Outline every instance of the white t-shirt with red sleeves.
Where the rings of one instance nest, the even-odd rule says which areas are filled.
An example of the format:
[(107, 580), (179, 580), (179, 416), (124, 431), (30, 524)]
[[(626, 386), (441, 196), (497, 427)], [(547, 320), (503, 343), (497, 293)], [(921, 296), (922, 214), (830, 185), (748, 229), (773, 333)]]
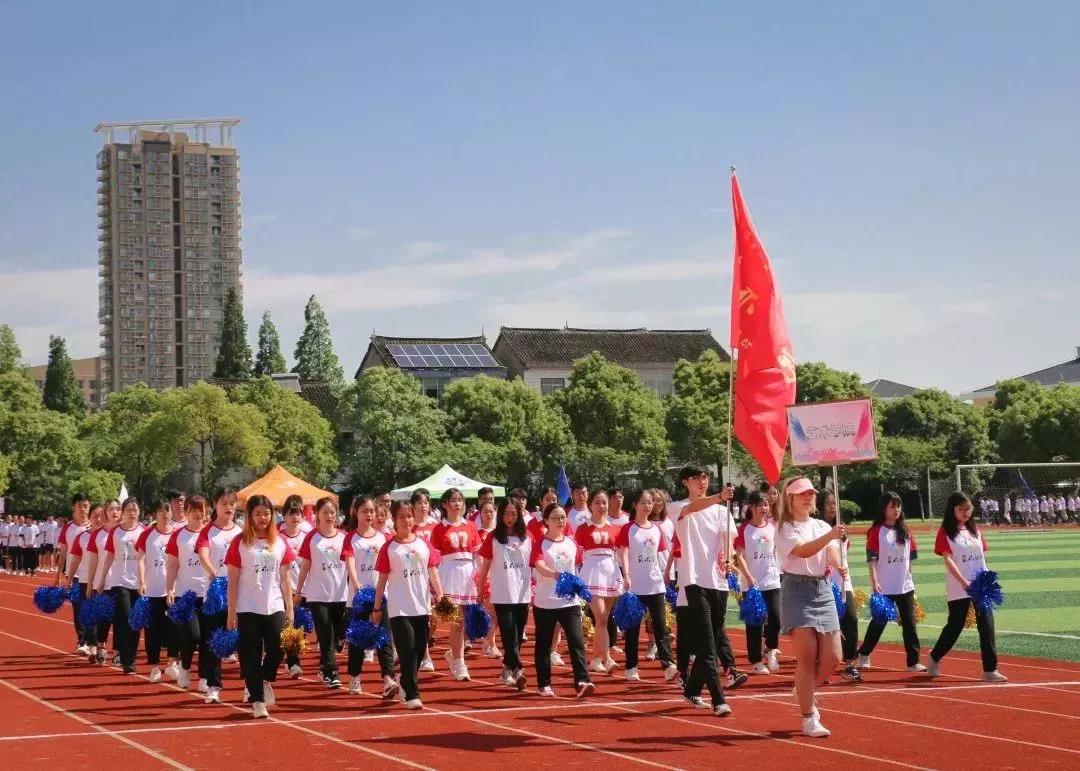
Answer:
[(876, 562), (876, 578), (882, 593), (888, 595), (902, 594), (913, 591), (915, 587), (911, 572), (911, 561), (917, 558), (917, 546), (914, 534), (908, 533), (908, 538), (904, 541), (898, 540), (896, 528), (883, 525), (874, 525), (867, 534), (867, 562)]
[[(353, 562), (359, 587), (375, 587), (379, 578), (376, 563), (380, 551), (388, 540), (384, 533), (375, 530), (372, 536), (366, 537), (356, 532), (350, 534), (346, 537), (341, 554), (341, 560), (346, 563), (350, 558)], [(353, 597), (350, 593), (347, 603), (351, 607)]]
[(415, 525), (414, 526), (412, 532), (424, 540), (430, 541), (433, 531), (437, 524), (436, 522), (426, 521)]
[[(546, 528), (543, 519), (531, 519), (527, 524), (526, 529), (528, 534), (534, 541), (538, 541), (545, 537), (545, 532)], [(563, 534), (572, 539), (574, 537), (575, 529), (570, 521), (565, 521)]]
[(65, 573), (69, 572), (74, 556), (72, 552), (74, 544), (78, 537), (89, 530), (89, 525), (78, 525), (73, 522), (69, 522), (61, 530), (58, 536), (58, 544), (62, 544), (66, 547), (64, 571)]
[(491, 602), (501, 604), (528, 604), (532, 597), (530, 559), (533, 548), (533, 542), (527, 535), (525, 540), (513, 535), (508, 535), (506, 544), (499, 543), (492, 534), (487, 534), (480, 548), (479, 555), (491, 563), (488, 575), (491, 586)]
[(376, 571), (387, 576), (386, 587), (386, 601), (388, 608), (383, 608), (383, 614), (392, 617), (412, 617), (429, 615), (431, 608), (431, 594), (429, 582), (428, 569), (439, 564), (439, 555), (424, 538), (417, 536), (412, 540), (404, 542), (393, 539), (385, 542), (376, 559)]
[(122, 587), (130, 589), (138, 589), (138, 567), (140, 556), (136, 547), (139, 539), (145, 529), (143, 525), (139, 524), (126, 531), (123, 527), (118, 526), (111, 531), (105, 543), (105, 550), (113, 555), (113, 560), (105, 581), (105, 588)]
[(666, 537), (657, 523), (649, 521), (644, 528), (636, 523), (629, 523), (621, 528), (615, 542), (616, 548), (627, 549), (630, 585), (630, 590), (639, 595), (662, 594), (665, 590), (663, 575), (662, 555), (669, 547)]
[[(569, 572), (574, 574), (580, 550), (576, 542), (565, 535), (558, 541), (552, 541), (545, 537), (533, 545), (530, 555), (530, 566), (535, 566), (541, 559), (547, 567), (557, 573)], [(559, 609), (578, 605), (576, 598), (565, 599), (555, 594), (556, 579), (547, 577), (536, 571), (536, 584), (533, 602), (535, 607), (545, 609)]]
[(136, 543), (136, 549), (142, 554), (144, 579), (146, 591), (144, 596), (160, 598), (166, 596), (166, 550), (173, 532), (161, 533), (156, 526), (145, 528)]
[[(312, 530), (306, 530), (301, 526), (298, 530), (297, 534), (293, 536), (286, 534), (283, 526), (279, 528), (279, 535), (286, 540), (294, 554), (298, 555), (301, 547), (307, 535)], [(295, 588), (298, 583), (300, 568), (300, 560), (298, 559), (289, 564), (291, 584)]]
[(93, 554), (96, 560), (95, 567), (95, 571), (89, 583), (93, 587), (101, 586), (105, 575), (104, 567), (105, 559), (105, 548), (106, 542), (109, 536), (110, 530), (105, 527), (100, 527), (95, 530), (91, 531), (91, 536), (88, 544), (85, 550), (87, 554)]
[[(937, 532), (934, 551), (939, 556), (951, 555), (954, 562), (966, 580), (970, 582), (979, 571), (986, 569), (985, 554), (988, 548), (984, 538), (977, 529), (974, 535), (962, 527), (954, 538), (949, 538), (943, 527)], [(959, 581), (946, 569), (945, 574), (946, 596), (948, 601), (965, 599), (969, 596)]]
[(775, 549), (781, 572), (787, 574), (818, 577), (824, 577), (828, 570), (827, 547), (806, 558), (792, 556), (791, 552), (798, 546), (815, 540), (827, 534), (832, 528), (825, 521), (812, 518), (803, 522), (781, 522), (776, 526), (775, 541)]
[(748, 569), (759, 590), (764, 591), (780, 588), (780, 572), (775, 552), (775, 542), (776, 526), (771, 520), (766, 520), (762, 527), (757, 527), (750, 521), (744, 522), (739, 528), (735, 541), (735, 548), (742, 550)]
[(175, 597), (179, 597), (188, 591), (194, 591), (199, 598), (204, 598), (210, 581), (198, 554), (197, 545), (203, 530), (195, 531), (185, 527), (179, 530), (174, 531), (166, 547), (166, 553), (176, 558), (178, 563), (178, 569), (173, 588)]
[(268, 615), (285, 611), (284, 598), (281, 590), (280, 569), (297, 558), (283, 538), (276, 538), (272, 545), (264, 539), (257, 539), (249, 546), (244, 544), (242, 538), (236, 538), (230, 543), (224, 564), (240, 569), (237, 582), (237, 613), (253, 613), (261, 615)]
[(84, 584), (88, 583), (90, 560), (87, 554), (91, 540), (91, 531), (87, 529), (77, 534), (71, 541), (68, 546), (68, 556), (70, 560), (76, 557), (80, 558), (79, 566), (75, 574), (75, 580)]
[(342, 560), (342, 554), (347, 533), (338, 529), (333, 536), (326, 536), (316, 530), (308, 534), (300, 548), (299, 557), (311, 563), (302, 593), (305, 599), (310, 602), (345, 602), (348, 598), (348, 576), (345, 564)]
[(575, 529), (588, 523), (591, 519), (591, 514), (588, 508), (580, 509), (572, 507), (566, 510), (567, 516), (567, 522)]
[(243, 529), (234, 523), (230, 529), (223, 529), (214, 524), (207, 525), (203, 529), (195, 549), (207, 548), (209, 552), (209, 560), (211, 564), (217, 571), (219, 575), (225, 575), (225, 556), (233, 540), (241, 535)]
[(481, 541), (479, 533), (475, 523), (464, 519), (452, 524), (448, 520), (444, 519), (432, 529), (429, 540), (431, 544), (440, 554), (442, 560), (473, 560), (473, 555), (480, 546)]
[(718, 504), (711, 505), (695, 513), (687, 515), (681, 514), (686, 502), (680, 502), (676, 524), (676, 530), (681, 546), (681, 556), (676, 560), (680, 586), (696, 585), (705, 588), (728, 591), (728, 584), (721, 564), (724, 560), (727, 542), (736, 535), (736, 525), (727, 508)]

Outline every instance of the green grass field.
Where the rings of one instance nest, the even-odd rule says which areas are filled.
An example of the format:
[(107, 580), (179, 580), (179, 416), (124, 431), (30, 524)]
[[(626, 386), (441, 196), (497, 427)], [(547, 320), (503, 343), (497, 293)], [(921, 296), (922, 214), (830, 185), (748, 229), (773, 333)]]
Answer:
[[(1005, 603), (994, 612), (998, 653), (1080, 662), (1080, 529), (1069, 527), (1046, 532), (1018, 530), (988, 532), (986, 538), (989, 548), (987, 559), (988, 568), (997, 571), (1005, 594)], [(926, 618), (918, 627), (924, 654), (933, 646), (945, 621), (944, 570), (942, 559), (932, 552), (937, 525), (931, 530), (918, 523), (914, 528), (920, 548), (920, 557), (913, 565), (917, 595), (926, 612)], [(865, 534), (854, 535), (850, 554), (854, 585), (869, 590), (868, 572), (864, 557)], [(972, 629), (963, 632), (956, 646), (959, 650), (978, 651), (977, 631)], [(898, 624), (889, 624), (881, 640), (900, 643), (901, 636)], [(860, 615), (860, 638), (865, 628), (868, 609)], [(734, 626), (738, 627), (736, 608)]]

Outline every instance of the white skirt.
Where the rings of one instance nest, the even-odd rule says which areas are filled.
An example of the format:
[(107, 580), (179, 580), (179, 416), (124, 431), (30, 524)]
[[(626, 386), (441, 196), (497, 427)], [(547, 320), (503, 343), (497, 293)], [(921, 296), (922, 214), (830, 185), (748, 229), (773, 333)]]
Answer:
[(477, 591), (474, 580), (475, 570), (474, 560), (470, 559), (455, 559), (445, 558), (438, 564), (438, 571), (443, 594), (456, 604), (461, 605), (476, 603), (477, 597)]
[(587, 554), (579, 572), (579, 576), (587, 586), (590, 592), (594, 595), (602, 597), (617, 597), (623, 593), (623, 584), (620, 572), (614, 559), (610, 557), (589, 557)]

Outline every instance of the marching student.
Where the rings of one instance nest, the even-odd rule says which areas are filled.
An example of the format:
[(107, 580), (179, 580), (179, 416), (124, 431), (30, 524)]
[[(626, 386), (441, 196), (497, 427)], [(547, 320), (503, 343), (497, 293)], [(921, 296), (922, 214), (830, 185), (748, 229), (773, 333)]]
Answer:
[[(106, 504), (98, 528), (93, 531), (84, 552), (89, 557), (87, 597), (92, 597), (98, 592), (97, 587), (105, 579), (105, 547), (110, 533), (120, 522), (121, 503), (114, 498)], [(97, 625), (95, 636), (97, 650), (95, 656), (96, 664), (104, 664), (108, 658), (108, 641), (109, 633), (112, 628), (112, 621), (108, 620)], [(118, 655), (112, 663), (120, 663)], [(114, 648), (116, 643), (114, 630)]]
[[(897, 604), (906, 656), (907, 672), (926, 672), (926, 667), (920, 663), (920, 644), (914, 617), (915, 586), (911, 571), (911, 564), (918, 556), (917, 544), (904, 519), (901, 498), (897, 493), (888, 490), (881, 497), (876, 518), (867, 536), (866, 551), (872, 591), (883, 594)], [(859, 669), (866, 669), (871, 667), (871, 654), (887, 624), (870, 619), (860, 650)]]
[[(196, 550), (210, 581), (215, 577), (227, 575), (225, 557), (232, 542), (241, 535), (242, 529), (235, 522), (236, 492), (228, 487), (216, 490), (213, 501), (212, 521), (204, 527), (196, 544)], [(206, 694), (205, 703), (220, 703), (222, 683), (221, 662), (207, 645), (205, 652), (200, 648), (200, 667), (206, 674), (205, 680), (200, 676), (198, 690)], [(205, 614), (200, 620), (200, 626), (205, 624), (210, 631), (224, 627), (227, 620), (227, 614), (223, 612), (215, 614)], [(205, 654), (207, 661), (204, 670), (202, 662)]]
[(777, 506), (778, 521), (775, 538), (776, 552), (784, 576), (781, 587), (781, 632), (792, 635), (796, 656), (795, 693), (802, 717), (802, 730), (805, 736), (820, 738), (830, 736), (830, 731), (821, 724), (815, 698), (816, 687), (826, 681), (840, 659), (839, 621), (833, 595), (827, 574), (830, 568), (844, 572), (834, 541), (847, 533), (842, 525), (831, 527), (823, 520), (812, 518), (817, 492), (807, 477), (796, 477), (788, 482)]
[[(279, 533), (295, 554), (299, 554), (300, 550), (309, 531), (303, 529), (307, 522), (304, 518), (302, 500), (297, 496), (289, 496), (282, 508), (282, 522), (279, 528)], [(294, 679), (300, 677), (303, 672), (298, 654), (291, 652), (286, 655), (285, 661), (288, 674)], [(291, 586), (299, 586), (301, 560), (295, 560), (289, 564)], [(300, 605), (305, 606), (304, 602), (301, 598)]]
[(579, 546), (563, 532), (569, 518), (566, 512), (558, 503), (551, 503), (543, 512), (545, 532), (542, 538), (531, 546), (530, 565), (536, 575), (536, 585), (533, 597), (533, 608), (536, 638), (534, 650), (534, 659), (539, 695), (552, 698), (555, 694), (551, 687), (552, 645), (556, 623), (564, 630), (570, 653), (576, 696), (580, 698), (595, 693), (595, 687), (589, 678), (582, 622), (582, 610), (576, 598), (564, 599), (555, 593), (556, 580), (561, 572), (574, 573), (580, 554)]
[[(72, 566), (75, 560), (72, 550), (76, 538), (89, 529), (90, 500), (84, 493), (76, 493), (72, 498), (72, 520), (59, 528), (57, 535), (57, 572), (56, 585), (70, 586), (77, 582), (74, 576), (75, 572)], [(81, 591), (72, 601), (73, 625), (77, 639), (76, 653), (84, 656), (89, 654), (89, 649), (84, 628), (79, 616), (79, 611), (85, 598), (85, 591)]]
[[(73, 584), (78, 584), (80, 588), (78, 599), (72, 602), (73, 610), (77, 619), (83, 603), (91, 595), (94, 561), (88, 551), (100, 528), (105, 515), (105, 507), (99, 504), (91, 509), (87, 521), (80, 529), (67, 531), (74, 534), (70, 539), (68, 546), (70, 558), (67, 569), (68, 580)], [(86, 644), (85, 654), (91, 664), (99, 663), (97, 656), (99, 640), (98, 630), (100, 625), (83, 625), (80, 619), (78, 623)], [(107, 637), (107, 628), (101, 639), (103, 643)], [(101, 660), (103, 664), (104, 655)]]
[[(858, 617), (853, 591), (853, 585), (850, 571), (843, 575), (838, 571), (830, 571), (829, 576), (832, 582), (837, 585), (845, 599), (845, 614), (839, 618), (844, 668), (841, 673), (844, 679), (854, 683), (862, 682), (862, 676), (858, 666)], [(830, 491), (823, 496), (823, 512), (826, 523), (833, 527), (837, 522), (837, 504), (835, 495)], [(842, 564), (849, 564), (847, 559), (851, 541), (846, 536), (835, 544), (840, 551)]]
[[(410, 493), (409, 504), (413, 514), (414, 526), (413, 532), (420, 537), (430, 542), (431, 534), (439, 520), (431, 518), (430, 492), (424, 488), (419, 488)], [(434, 635), (435, 625), (429, 621), (428, 629), (430, 636), (424, 657), (420, 663), (420, 671), (435, 671), (435, 666), (430, 656), (430, 649), (435, 641)], [(389, 537), (393, 538), (396, 532), (392, 516), (389, 522), (391, 530)]]
[(287, 497), (282, 504), (282, 512), (290, 511), (297, 508), (300, 512), (300, 520), (299, 527), (304, 537), (315, 529), (315, 525), (307, 518), (305, 511), (305, 505), (302, 496), (294, 494)]
[[(413, 507), (394, 500), (390, 508), (395, 528), (395, 537), (384, 544), (376, 560), (376, 570), (379, 575), (375, 593), (375, 605), (370, 616), (371, 623), (381, 624), (383, 613), (389, 615), (392, 634), (400, 665), (400, 681), (407, 709), (422, 709), (418, 679), (421, 661), (426, 658), (429, 635), (429, 616), (432, 605), (440, 599), (442, 591), (438, 569), (439, 555), (426, 540), (414, 534)], [(389, 608), (383, 607), (384, 594)]]
[(147, 661), (150, 666), (149, 682), (156, 683), (161, 681), (160, 655), (163, 645), (167, 645), (171, 671), (176, 672), (175, 662), (179, 658), (177, 633), (173, 631), (167, 615), (167, 548), (173, 532), (168, 501), (160, 499), (153, 508), (155, 524), (143, 530), (136, 543), (136, 550), (140, 556), (138, 562), (138, 591), (141, 596), (149, 598), (151, 610), (149, 623), (144, 632), (144, 644)]
[(173, 531), (166, 548), (166, 602), (170, 606), (188, 591), (194, 592), (197, 597), (191, 619), (186, 623), (175, 625), (179, 666), (175, 676), (178, 687), (185, 689), (190, 687), (190, 671), (196, 647), (199, 651), (199, 667), (200, 691), (208, 693), (211, 686), (220, 692), (222, 685), (220, 663), (209, 648), (209, 640), (213, 630), (209, 616), (203, 612), (203, 603), (210, 579), (198, 550), (197, 545), (202, 535), (209, 510), (209, 502), (199, 494), (185, 498), (185, 527)]
[(341, 688), (336, 655), (339, 643), (343, 643), (346, 623), (345, 610), (349, 587), (347, 569), (341, 558), (346, 537), (345, 533), (337, 528), (337, 508), (332, 499), (325, 497), (318, 500), (315, 505), (317, 529), (308, 534), (300, 549), (301, 568), (296, 589), (297, 598), (302, 597), (312, 614), (320, 650), (320, 663), (321, 677), (330, 689)]
[[(940, 662), (951, 649), (962, 631), (972, 600), (967, 593), (971, 581), (979, 571), (986, 569), (985, 553), (989, 550), (972, 517), (972, 501), (963, 492), (954, 492), (947, 499), (942, 523), (935, 541), (935, 553), (943, 558), (948, 612), (947, 622), (930, 654), (929, 675), (934, 678), (941, 674)], [(983, 670), (983, 680), (996, 683), (1006, 682), (1008, 678), (998, 671), (994, 622), (992, 609), (985, 613), (976, 605), (975, 612)]]
[(172, 489), (168, 494), (168, 500), (170, 511), (170, 523), (174, 531), (183, 528), (187, 522), (185, 511), (186, 496), (184, 492), (177, 489)]
[(590, 514), (588, 506), (588, 497), (589, 491), (587, 485), (581, 481), (577, 481), (571, 484), (571, 507), (567, 510), (568, 520), (571, 527), (575, 530), (581, 525), (587, 523), (590, 518)]
[[(378, 573), (375, 568), (378, 555), (388, 539), (385, 534), (376, 528), (374, 522), (376, 507), (374, 499), (369, 496), (359, 496), (353, 500), (352, 508), (356, 521), (356, 529), (346, 537), (341, 555), (348, 574), (350, 587), (348, 601), (350, 608), (356, 591), (366, 587), (374, 588), (378, 581)], [(386, 700), (395, 699), (401, 688), (393, 676), (393, 652), (391, 646), (387, 645), (375, 652), (383, 680), (382, 698)], [(350, 677), (349, 694), (362, 694), (361, 673), (368, 654), (354, 646), (349, 646), (348, 661), (348, 672)], [(360, 611), (353, 609), (359, 619), (370, 621), (371, 609)], [(384, 614), (380, 624), (390, 634), (390, 628), (388, 618)]]
[(24, 557), (24, 565), (28, 574), (35, 577), (40, 567), (40, 548), (41, 528), (32, 517), (27, 517), (22, 530)]
[[(461, 491), (456, 488), (450, 488), (441, 495), (440, 507), (445, 518), (431, 531), (430, 544), (440, 555), (438, 566), (442, 594), (461, 607), (476, 602), (475, 566), (474, 555), (480, 546), (480, 538), (475, 524), (465, 518), (465, 502)], [(464, 628), (462, 623), (451, 623), (449, 631), (449, 647), (445, 655), (452, 675), (458, 681), (470, 680), (470, 676), (464, 658)]]
[(480, 566), (477, 583), (483, 587), (490, 580), (490, 597), (503, 645), (503, 664), (500, 681), (521, 691), (528, 685), (520, 655), (521, 640), (527, 621), (529, 604), (532, 598), (531, 578), (529, 565), (533, 544), (527, 533), (525, 521), (521, 509), (511, 500), (506, 500), (502, 505), (493, 531), (484, 539), (479, 552)]
[(136, 545), (144, 529), (139, 522), (139, 505), (137, 499), (129, 498), (122, 503), (119, 526), (110, 531), (105, 542), (104, 575), (96, 585), (98, 591), (109, 591), (116, 603), (113, 620), (114, 637), (124, 674), (135, 674), (135, 660), (140, 632), (131, 629), (127, 619), (132, 606), (139, 597), (139, 556)]
[(590, 605), (594, 616), (595, 632), (593, 643), (594, 657), (589, 669), (594, 672), (611, 674), (619, 665), (611, 658), (611, 640), (608, 622), (615, 599), (624, 592), (624, 583), (619, 563), (615, 560), (615, 545), (620, 529), (611, 524), (607, 518), (609, 501), (607, 494), (602, 488), (591, 492), (587, 499), (591, 519), (576, 530), (573, 539), (582, 551), (583, 561), (579, 574), (593, 596)]
[[(655, 508), (651, 490), (640, 490), (630, 494), (628, 504), (634, 512), (634, 520), (621, 528), (615, 542), (626, 583), (626, 591), (635, 593), (648, 610), (648, 616), (651, 621), (665, 681), (672, 681), (678, 674), (670, 648), (665, 617), (665, 585), (661, 560), (670, 547), (661, 527), (650, 519)], [(626, 657), (626, 680), (640, 681), (638, 670), (639, 653), (638, 646), (641, 623), (625, 631)]]
[[(747, 582), (750, 587), (756, 587), (761, 593), (767, 609), (767, 616), (763, 624), (745, 624), (748, 657), (754, 674), (770, 674), (778, 671), (780, 577), (780, 572), (775, 553), (776, 524), (769, 518), (770, 506), (764, 493), (755, 491), (750, 493), (747, 500), (749, 518), (739, 527), (734, 546), (746, 568)], [(762, 640), (763, 634), (765, 647), (763, 660)]]
[[(497, 511), (495, 503), (482, 498), (476, 513), (475, 521), (481, 545), (489, 537), (496, 527)], [(483, 641), (483, 653), (490, 658), (497, 659), (502, 658), (502, 653), (494, 642), (497, 624), (492, 623), (488, 636)], [(508, 501), (504, 501), (504, 506), (508, 504), (515, 505), (522, 517), (523, 523), (528, 515), (525, 509), (526, 500), (519, 500), (514, 496)], [(493, 620), (496, 616), (494, 608), (489, 597), (479, 592), (477, 602), (482, 602)], [(479, 576), (482, 560), (479, 549), (474, 553), (475, 573)], [(477, 579), (477, 587), (486, 586), (483, 582)], [(465, 640), (468, 648), (469, 641)]]
[[(653, 488), (649, 490), (653, 503), (653, 510), (649, 518), (658, 524), (665, 536), (668, 549), (660, 555), (661, 564), (664, 565), (664, 573), (666, 582), (670, 580), (667, 570), (671, 555), (675, 532), (674, 521), (668, 517), (667, 507), (671, 502), (670, 497), (666, 491), (659, 488)], [(645, 656), (646, 660), (655, 660), (658, 652), (651, 620), (647, 618), (645, 623), (649, 644)], [(669, 637), (669, 647), (671, 641), (674, 637)]]
[(278, 535), (274, 525), (273, 504), (266, 496), (256, 495), (248, 499), (242, 534), (230, 542), (225, 559), (228, 572), (228, 596), (227, 629), (239, 631), (238, 658), (255, 718), (269, 718), (267, 707), (276, 703), (273, 687), (282, 658), (280, 637), (293, 613), (289, 565), (296, 558), (289, 546)]

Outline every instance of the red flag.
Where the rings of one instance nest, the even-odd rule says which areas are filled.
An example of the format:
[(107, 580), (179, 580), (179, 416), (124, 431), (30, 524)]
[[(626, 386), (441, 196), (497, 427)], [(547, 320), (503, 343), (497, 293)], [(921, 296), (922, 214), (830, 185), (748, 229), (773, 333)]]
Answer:
[(766, 478), (773, 483), (778, 480), (788, 439), (786, 407), (794, 403), (796, 392), (795, 366), (780, 297), (774, 282), (768, 258), (755, 232), (741, 195), (737, 178), (732, 174), (732, 189), (735, 231), (735, 250), (731, 313), (731, 347), (738, 350), (736, 377), (734, 384), (734, 434), (760, 465)]

